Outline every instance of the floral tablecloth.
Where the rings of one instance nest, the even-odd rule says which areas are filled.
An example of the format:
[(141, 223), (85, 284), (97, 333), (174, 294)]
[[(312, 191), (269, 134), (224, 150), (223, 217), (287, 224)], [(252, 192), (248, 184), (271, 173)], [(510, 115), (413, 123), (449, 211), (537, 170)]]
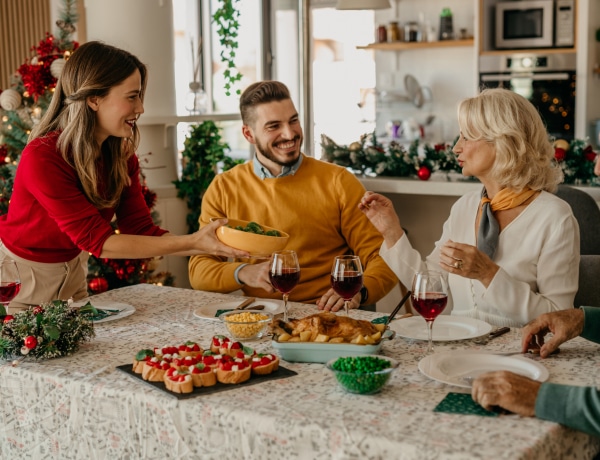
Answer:
[[(137, 285), (103, 293), (93, 299), (129, 303), (137, 310), (129, 317), (96, 325), (96, 337), (72, 356), (39, 362), (25, 360), (15, 367), (7, 363), (0, 364), (0, 457), (7, 459), (32, 458), (143, 459), (199, 458), (204, 459), (437, 459), (588, 459), (600, 450), (600, 439), (544, 421), (512, 415), (489, 417), (432, 412), (436, 405), (451, 391), (467, 391), (431, 380), (420, 373), (416, 364), (427, 343), (399, 338), (383, 344), (382, 353), (400, 360), (400, 366), (383, 392), (368, 397), (343, 392), (323, 364), (281, 363), (299, 375), (181, 401), (115, 369), (120, 365), (129, 363), (140, 348), (178, 344), (191, 339), (207, 345), (213, 335), (227, 332), (220, 322), (197, 318), (192, 312), (203, 304), (240, 299), (229, 295), (149, 285)], [(552, 382), (600, 386), (600, 347), (580, 338), (563, 345), (561, 353), (544, 361)], [(513, 330), (482, 347), (472, 341), (438, 342), (436, 351), (459, 349), (516, 350), (519, 343), (519, 330)], [(291, 304), (292, 315), (300, 316), (315, 311), (311, 305)], [(272, 351), (269, 338), (251, 344), (261, 351)], [(359, 311), (352, 314), (369, 320), (382, 314)]]

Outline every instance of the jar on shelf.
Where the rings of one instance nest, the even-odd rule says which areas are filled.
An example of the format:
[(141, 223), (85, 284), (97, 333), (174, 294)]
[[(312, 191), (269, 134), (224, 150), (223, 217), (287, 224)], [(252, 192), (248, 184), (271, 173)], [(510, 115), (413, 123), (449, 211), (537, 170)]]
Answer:
[(376, 41), (379, 43), (387, 42), (387, 30), (385, 26), (383, 25), (379, 25), (376, 30)]
[(421, 41), (420, 32), (420, 27), (418, 23), (414, 21), (411, 21), (406, 23), (405, 27), (404, 36), (405, 41), (410, 42), (416, 42)]
[(392, 42), (401, 41), (401, 36), (400, 29), (398, 25), (398, 22), (394, 21), (393, 21), (389, 23), (387, 30), (387, 38), (389, 42)]
[(444, 8), (441, 13), (440, 17), (440, 21), (439, 40), (451, 40), (454, 38), (453, 21), (453, 17), (450, 8)]

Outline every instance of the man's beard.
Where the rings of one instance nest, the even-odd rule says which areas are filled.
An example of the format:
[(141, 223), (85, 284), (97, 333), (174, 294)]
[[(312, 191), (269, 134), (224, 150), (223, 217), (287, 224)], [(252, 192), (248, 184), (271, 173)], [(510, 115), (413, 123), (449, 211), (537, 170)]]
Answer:
[[(271, 150), (263, 146), (260, 141), (257, 140), (255, 147), (258, 152), (263, 156), (274, 163), (280, 166), (284, 167), (288, 167), (294, 165), (298, 160), (299, 155), (287, 161), (282, 161), (275, 157)], [(292, 140), (295, 142), (299, 141), (301, 139), (300, 136), (295, 136)], [(298, 147), (298, 151), (301, 146), (301, 141)]]

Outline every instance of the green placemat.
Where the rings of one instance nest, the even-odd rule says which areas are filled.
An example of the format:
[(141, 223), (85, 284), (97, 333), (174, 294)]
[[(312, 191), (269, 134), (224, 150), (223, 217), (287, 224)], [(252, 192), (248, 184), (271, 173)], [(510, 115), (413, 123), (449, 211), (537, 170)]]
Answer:
[(234, 309), (220, 309), (218, 310), (217, 310), (214, 316), (218, 318), (222, 313), (231, 311)]
[(471, 394), (450, 392), (445, 397), (434, 409), (434, 412), (442, 412), (458, 414), (489, 416), (494, 417), (500, 415), (502, 410), (496, 411), (489, 411), (484, 408), (473, 400)]

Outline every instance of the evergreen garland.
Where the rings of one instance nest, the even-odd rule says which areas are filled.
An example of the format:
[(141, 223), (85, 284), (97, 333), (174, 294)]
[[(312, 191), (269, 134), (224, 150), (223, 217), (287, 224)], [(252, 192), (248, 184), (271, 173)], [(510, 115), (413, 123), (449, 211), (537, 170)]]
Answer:
[[(325, 135), (321, 135), (322, 159), (347, 168), (357, 175), (400, 177), (417, 177), (426, 181), (434, 171), (449, 172), (463, 173), (452, 150), (457, 139), (450, 143), (430, 145), (423, 143), (417, 139), (407, 146), (391, 141), (386, 147), (378, 142), (375, 133), (362, 135), (359, 141), (347, 145), (339, 145)], [(570, 142), (559, 140), (554, 142), (555, 160), (563, 170), (564, 183), (568, 184), (600, 186), (600, 179), (594, 175), (594, 167), (597, 155), (587, 139), (575, 139)]]
[(14, 315), (6, 315), (0, 327), (0, 357), (4, 359), (12, 359), (24, 355), (38, 359), (54, 358), (71, 354), (79, 349), (81, 342), (92, 338), (95, 334), (91, 317), (98, 311), (90, 305), (79, 308), (72, 308), (67, 301), (56, 300), (51, 302), (30, 308), (19, 312)]

